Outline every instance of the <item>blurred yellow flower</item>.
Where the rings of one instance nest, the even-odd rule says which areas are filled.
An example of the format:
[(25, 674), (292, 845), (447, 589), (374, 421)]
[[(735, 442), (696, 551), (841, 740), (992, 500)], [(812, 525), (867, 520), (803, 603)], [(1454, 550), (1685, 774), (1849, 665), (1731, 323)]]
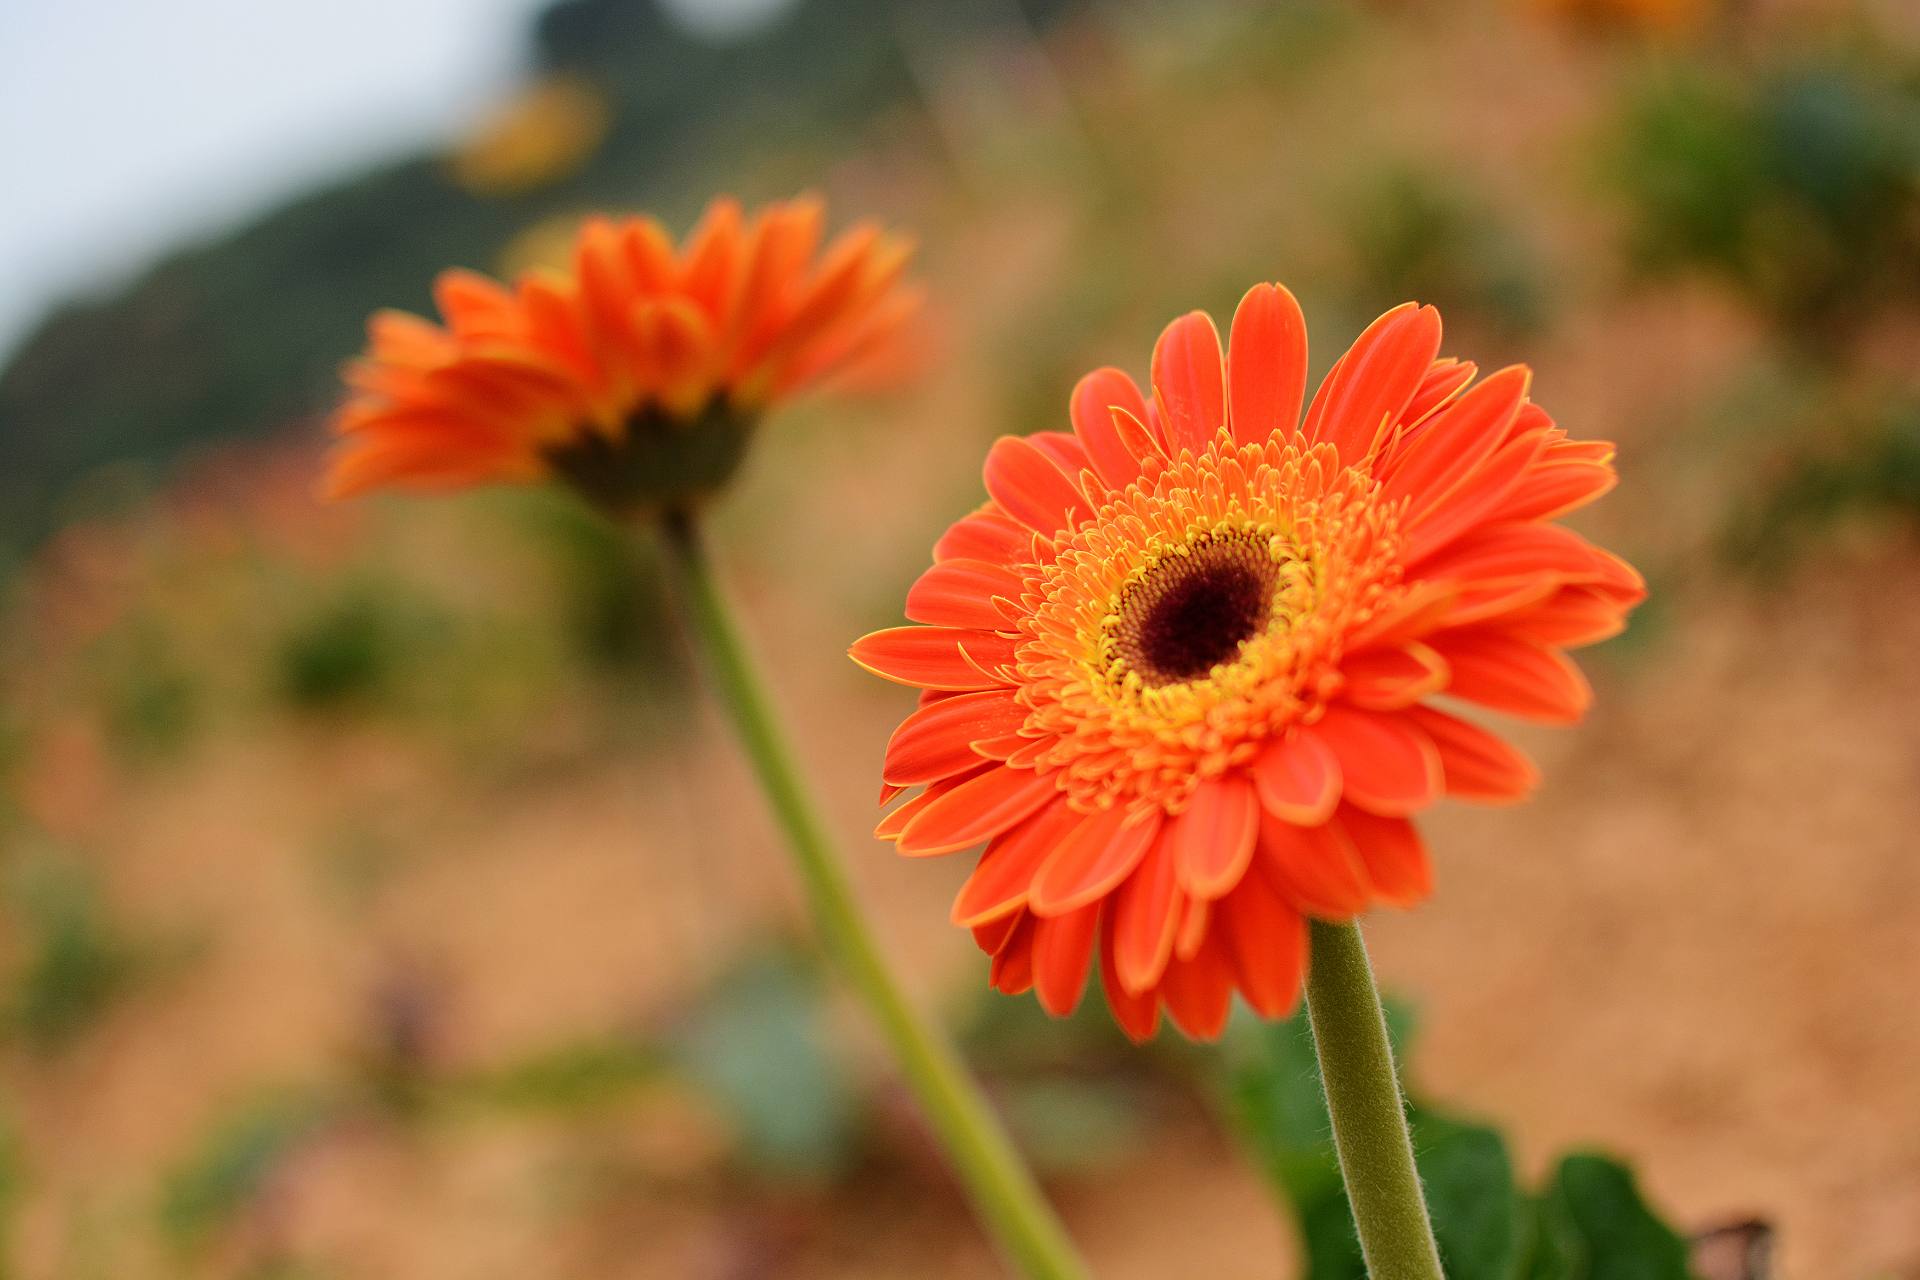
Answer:
[(610, 125), (611, 112), (601, 93), (578, 77), (558, 76), (536, 82), (483, 121), (450, 157), (451, 172), (458, 184), (478, 195), (511, 195), (542, 187), (576, 172), (602, 142)]
[(564, 272), (570, 269), (580, 228), (592, 212), (591, 211), (560, 213), (534, 221), (512, 236), (494, 258), (494, 273), (505, 280), (539, 272)]

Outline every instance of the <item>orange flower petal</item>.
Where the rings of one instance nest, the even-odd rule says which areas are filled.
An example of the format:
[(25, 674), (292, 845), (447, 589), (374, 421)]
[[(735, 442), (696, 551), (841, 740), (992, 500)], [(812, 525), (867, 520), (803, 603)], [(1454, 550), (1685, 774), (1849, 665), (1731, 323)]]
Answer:
[(1074, 435), (1066, 432), (1042, 431), (1030, 434), (1026, 439), (1049, 458), (1079, 488), (1082, 482), (1082, 473), (1090, 469), (1090, 459), (1085, 449)]
[(1358, 627), (1348, 639), (1345, 652), (1356, 655), (1373, 648), (1403, 645), (1440, 627), (1454, 612), (1462, 589), (1460, 585), (1443, 581), (1422, 581), (1413, 583), (1401, 598), (1378, 611)]
[(890, 681), (916, 687), (961, 691), (990, 689), (1006, 683), (988, 672), (990, 668), (1012, 662), (1015, 647), (1012, 639), (989, 632), (938, 627), (905, 626), (870, 633), (851, 646), (849, 654), (858, 665)]
[(1079, 487), (1047, 455), (1020, 437), (1001, 436), (990, 449), (984, 469), (986, 490), (1006, 513), (1043, 536), (1051, 537), (1067, 529), (1079, 518), (1091, 513), (1091, 506)]
[(923, 810), (903, 828), (896, 843), (901, 854), (932, 855), (957, 851), (980, 843), (1018, 824), (1059, 792), (1054, 778), (1034, 771), (997, 767), (954, 788)]
[(1286, 1018), (1298, 1004), (1307, 962), (1308, 935), (1304, 917), (1261, 877), (1250, 877), (1216, 906), (1217, 926), (1241, 990), (1250, 1005), (1264, 1018)]
[(1347, 799), (1369, 811), (1390, 816), (1402, 816), (1428, 806), (1441, 795), (1442, 779), (1438, 754), (1432, 742), (1409, 720), (1396, 714), (1372, 712), (1335, 704), (1328, 707), (1322, 719), (1308, 730), (1339, 758), (1343, 779), (1343, 794)]
[(1034, 925), (1033, 964), (1034, 988), (1043, 1008), (1056, 1017), (1065, 1017), (1078, 1005), (1091, 965), (1092, 954), (1101, 908), (1097, 901), (1064, 915), (1037, 918)]
[(1339, 825), (1330, 821), (1314, 827), (1301, 828), (1269, 814), (1263, 817), (1254, 865), (1284, 900), (1302, 912), (1324, 919), (1346, 919), (1366, 909), (1371, 896), (1369, 877), (1348, 833)]
[(1032, 530), (995, 509), (984, 509), (955, 523), (934, 546), (935, 562), (953, 559), (974, 559), (1009, 565), (1030, 559), (1034, 534)]
[(1158, 833), (1161, 823), (1157, 812), (1132, 822), (1124, 811), (1114, 807), (1094, 815), (1058, 845), (1036, 874), (1029, 901), (1036, 914), (1051, 916), (1067, 913), (1108, 894), (1133, 872)]
[(1581, 672), (1563, 653), (1495, 631), (1452, 632), (1433, 641), (1452, 669), (1448, 692), (1458, 697), (1518, 717), (1550, 723), (1570, 723), (1582, 717), (1592, 701), (1592, 689)]
[(1434, 361), (1423, 378), (1420, 386), (1402, 415), (1404, 421), (1410, 424), (1419, 424), (1436, 410), (1449, 402), (1465, 388), (1477, 374), (1477, 364), (1448, 358)]
[(1177, 856), (1171, 845), (1171, 834), (1165, 826), (1149, 846), (1139, 866), (1115, 893), (1111, 945), (1114, 951), (1117, 975), (1124, 990), (1136, 993), (1146, 991), (1158, 982), (1171, 956), (1177, 921)]
[[(689, 238), (679, 285), (687, 297), (717, 322), (727, 314), (734, 292), (738, 288), (746, 245), (743, 237), (744, 216), (739, 202), (727, 196), (714, 200)], [(643, 236), (629, 251), (635, 255), (636, 274), (651, 277), (657, 273), (655, 243), (651, 236)]]
[(1530, 432), (1508, 440), (1476, 472), (1462, 480), (1441, 506), (1433, 509), (1409, 533), (1405, 562), (1413, 566), (1475, 527), (1486, 524), (1515, 487), (1522, 482), (1542, 452), (1544, 433)]
[(1449, 667), (1435, 650), (1420, 642), (1410, 642), (1398, 648), (1374, 648), (1347, 658), (1342, 665), (1342, 674), (1346, 681), (1344, 696), (1353, 705), (1370, 710), (1387, 711), (1410, 707), (1425, 697), (1444, 688), (1449, 678)]
[(1230, 1009), (1234, 985), (1232, 969), (1217, 945), (1208, 945), (1190, 961), (1175, 960), (1169, 964), (1161, 985), (1161, 995), (1169, 1017), (1193, 1040), (1208, 1042), (1217, 1039), (1224, 1029)]
[(905, 615), (914, 622), (965, 629), (992, 630), (1006, 625), (1006, 619), (993, 602), (996, 597), (1019, 597), (1023, 588), (1023, 579), (1002, 565), (971, 559), (949, 559), (934, 565), (919, 577), (907, 594)]
[(1253, 855), (1261, 808), (1253, 783), (1240, 774), (1230, 774), (1202, 783), (1196, 790), (1187, 810), (1172, 820), (1172, 839), (1179, 884), (1186, 893), (1203, 901), (1220, 897), (1240, 881)]
[(1035, 978), (1034, 919), (1022, 912), (1009, 938), (994, 955), (989, 970), (990, 986), (1004, 994), (1019, 995), (1033, 988)]
[(1181, 449), (1203, 451), (1226, 421), (1224, 371), (1220, 340), (1211, 318), (1204, 312), (1194, 311), (1173, 322), (1163, 332), (1153, 352), (1151, 370), (1153, 389), (1165, 412), (1163, 424), (1170, 453), (1177, 456)]
[(503, 338), (517, 333), (518, 319), (512, 295), (497, 283), (472, 271), (454, 269), (443, 272), (436, 278), (433, 291), (436, 304), (455, 334), (462, 338), (488, 337)]
[(1379, 816), (1353, 806), (1344, 806), (1335, 823), (1346, 830), (1364, 865), (1376, 897), (1393, 906), (1410, 906), (1426, 898), (1432, 890), (1432, 869), (1424, 843), (1414, 825), (1402, 818)]
[[(922, 812), (949, 792), (993, 767), (992, 762), (981, 760), (974, 767), (938, 780), (931, 784), (920, 794), (901, 804), (883, 817), (874, 830), (875, 839), (896, 841), (904, 828)], [(883, 797), (881, 804), (887, 804), (892, 797)]]
[(1325, 822), (1332, 814), (1340, 797), (1341, 775), (1339, 761), (1333, 750), (1312, 734), (1295, 731), (1271, 742), (1257, 759), (1252, 772), (1261, 804), (1267, 811), (1292, 824), (1310, 827)]
[(1113, 409), (1120, 409), (1137, 420), (1145, 416), (1145, 400), (1131, 378), (1122, 371), (1108, 366), (1086, 374), (1075, 387), (1070, 400), (1070, 414), (1075, 432), (1085, 448), (1095, 473), (1108, 488), (1121, 489), (1140, 475), (1139, 455), (1123, 441), (1115, 424)]
[(1593, 644), (1619, 634), (1626, 626), (1626, 611), (1631, 605), (1604, 589), (1591, 586), (1571, 586), (1560, 588), (1543, 600), (1502, 620), (1502, 629), (1515, 638), (1551, 647), (1570, 648)]
[(1167, 457), (1166, 448), (1151, 424), (1157, 416), (1149, 404), (1147, 416), (1137, 418), (1122, 408), (1115, 408), (1111, 414), (1115, 432), (1124, 447), (1140, 464), (1155, 459), (1164, 461)]
[(893, 734), (888, 745), (882, 774), (888, 785), (907, 786), (927, 783), (979, 766), (983, 758), (975, 753), (971, 744), (1013, 731), (1024, 721), (1026, 713), (1009, 690), (993, 690), (959, 695), (927, 706), (907, 718)]
[(975, 927), (971, 930), (978, 948), (991, 957), (995, 955), (1008, 945), (1026, 917), (1023, 911), (1015, 911)]
[(1176, 929), (1174, 948), (1174, 957), (1189, 961), (1198, 953), (1206, 941), (1211, 913), (1211, 902), (1192, 897), (1183, 892), (1180, 897), (1180, 921)]
[(1262, 283), (1249, 290), (1238, 306), (1231, 325), (1228, 356), (1230, 415), (1235, 439), (1243, 444), (1261, 443), (1277, 432), (1292, 432), (1298, 428), (1307, 374), (1308, 341), (1304, 317), (1293, 295), (1283, 286)]
[(1409, 712), (1425, 733), (1433, 740), (1441, 759), (1446, 794), (1460, 799), (1490, 804), (1512, 803), (1526, 798), (1540, 781), (1538, 771), (1524, 754), (1499, 737), (1478, 726), (1433, 708), (1419, 707)]
[(1441, 324), (1436, 310), (1408, 302), (1378, 318), (1359, 338), (1328, 374), (1308, 410), (1304, 427), (1305, 439), (1335, 444), (1342, 462), (1351, 465), (1368, 455), (1381, 431), (1399, 420), (1420, 388), (1441, 342)]
[(1382, 495), (1388, 500), (1409, 499), (1407, 522), (1411, 528), (1438, 509), (1465, 479), (1475, 473), (1507, 438), (1507, 433), (1526, 398), (1532, 373), (1524, 366), (1511, 366), (1495, 373), (1439, 411), (1407, 446), (1384, 464)]
[(1103, 989), (1115, 1019), (1127, 1036), (1136, 1043), (1142, 1043), (1152, 1038), (1158, 1028), (1159, 1018), (1159, 999), (1151, 990), (1130, 991), (1119, 975), (1114, 937), (1117, 906), (1111, 899), (1103, 913), (1103, 941), (1099, 948)]
[(957, 897), (952, 909), (953, 923), (974, 928), (1025, 906), (1034, 874), (1059, 841), (1087, 819), (1061, 800), (1040, 809), (1019, 825), (992, 840)]
[(1555, 525), (1527, 523), (1489, 525), (1465, 535), (1419, 567), (1422, 578), (1488, 582), (1518, 580), (1524, 585), (1536, 584), (1545, 575), (1554, 575), (1566, 582), (1602, 580), (1609, 570), (1601, 552), (1569, 529)]
[(1618, 482), (1618, 475), (1608, 463), (1577, 460), (1560, 461), (1548, 460), (1530, 470), (1505, 496), (1494, 516), (1507, 521), (1543, 521), (1558, 518), (1591, 503), (1612, 490)]

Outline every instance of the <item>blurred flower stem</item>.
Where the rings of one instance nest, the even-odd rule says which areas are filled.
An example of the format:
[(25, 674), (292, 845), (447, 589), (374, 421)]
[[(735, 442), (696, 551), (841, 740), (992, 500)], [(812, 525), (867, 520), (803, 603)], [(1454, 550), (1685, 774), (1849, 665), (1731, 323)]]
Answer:
[(1310, 920), (1310, 957), (1307, 985), (1307, 1008), (1339, 1160), (1368, 1274), (1383, 1280), (1444, 1280), (1438, 1252), (1413, 1157), (1405, 1104), (1395, 1067), (1383, 1009), (1358, 924), (1329, 922)]
[(1021, 1275), (1052, 1280), (1088, 1274), (1071, 1242), (1003, 1128), (948, 1040), (913, 1009), (896, 981), (855, 899), (853, 888), (795, 762), (794, 754), (712, 569), (694, 517), (671, 512), (663, 523), (663, 540), (687, 614), (714, 688), (730, 719), (802, 874), (814, 920), (826, 947), (869, 1010), (985, 1224)]

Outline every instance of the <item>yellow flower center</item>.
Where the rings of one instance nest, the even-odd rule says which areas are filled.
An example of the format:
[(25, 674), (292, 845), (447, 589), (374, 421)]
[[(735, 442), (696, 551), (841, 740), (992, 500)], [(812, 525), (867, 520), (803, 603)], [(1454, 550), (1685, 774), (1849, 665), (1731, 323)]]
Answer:
[(1049, 555), (1030, 568), (1015, 664), (1029, 713), (1022, 734), (1045, 742), (1031, 757), (1040, 768), (1058, 769), (1070, 800), (1082, 809), (1150, 805), (1178, 813), (1201, 781), (1250, 762), (1269, 736), (1312, 717), (1338, 689), (1345, 637), (1401, 592), (1397, 506), (1381, 503), (1370, 471), (1340, 466), (1332, 448), (1277, 441), (1238, 447), (1224, 431), (1204, 453), (1156, 465), (1086, 522), (1056, 539)]

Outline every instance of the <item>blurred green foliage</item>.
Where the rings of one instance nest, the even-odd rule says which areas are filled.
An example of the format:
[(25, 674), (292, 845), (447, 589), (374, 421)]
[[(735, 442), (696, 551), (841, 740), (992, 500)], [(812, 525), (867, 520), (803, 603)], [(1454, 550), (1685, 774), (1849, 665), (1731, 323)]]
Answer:
[(157, 620), (141, 614), (109, 632), (95, 647), (90, 657), (97, 677), (106, 727), (117, 753), (128, 762), (144, 763), (168, 759), (188, 744), (199, 722), (204, 694), (195, 672), (177, 653), (171, 638)]
[[(1446, 1272), (1454, 1280), (1689, 1280), (1687, 1244), (1647, 1208), (1626, 1168), (1601, 1155), (1567, 1155), (1538, 1194), (1520, 1188), (1504, 1140), (1497, 1132), (1411, 1098), (1408, 1105), (1416, 1154)], [(1333, 1145), (1309, 1027), (1303, 1013), (1281, 1023), (1236, 1022), (1229, 1044), (1228, 1110), (1242, 1136), (1296, 1217), (1308, 1260), (1307, 1280), (1366, 1280)], [(1389, 1023), (1403, 1070), (1412, 1022), (1403, 1006), (1389, 1005)]]
[(739, 1154), (749, 1168), (773, 1177), (829, 1178), (845, 1170), (854, 1154), (860, 1114), (858, 1095), (841, 1062), (831, 1052), (822, 1018), (819, 981), (814, 971), (789, 954), (775, 952), (748, 959), (718, 984), (666, 1039), (667, 1054), (677, 1070), (715, 1098), (734, 1127)]
[(1920, 287), (1920, 222), (1913, 213), (1920, 196), (1920, 71), (1868, 50), (1844, 61), (1811, 62), (1753, 74), (1690, 64), (1672, 65), (1628, 97), (1615, 125), (1606, 165), (1631, 215), (1630, 248), (1637, 265), (1651, 272), (1702, 269), (1729, 282), (1776, 321), (1786, 339), (1818, 349), (1833, 347), (1886, 302), (1910, 302)]
[(1771, 482), (1731, 514), (1722, 538), (1723, 551), (1731, 562), (1776, 582), (1781, 568), (1807, 549), (1854, 520), (1894, 520), (1920, 528), (1920, 404), (1900, 400), (1880, 407), (1860, 421), (1828, 424), (1825, 432), (1810, 433), (1818, 443), (1799, 446)]
[(479, 1103), (514, 1110), (571, 1112), (588, 1111), (628, 1096), (633, 1090), (659, 1080), (667, 1073), (663, 1049), (644, 1036), (611, 1035), (565, 1044), (485, 1072), (457, 1085), (457, 1094)]
[(1090, 990), (1067, 1018), (1051, 1018), (1033, 998), (1011, 998), (983, 989), (962, 1022), (959, 1039), (966, 1056), (981, 1069), (1019, 1147), (1040, 1174), (1068, 1176), (1116, 1166), (1145, 1150), (1170, 1090), (1184, 1091), (1196, 1065), (1193, 1047), (1177, 1037), (1165, 1037), (1144, 1048), (1132, 1044), (1118, 1029), (1098, 992)]
[(14, 862), (6, 879), (6, 912), (19, 954), (18, 967), (7, 977), (7, 1028), (34, 1052), (47, 1053), (61, 1049), (90, 1027), (125, 994), (151, 956), (150, 949), (125, 935), (108, 914), (94, 876), (80, 862), (32, 853)]
[(826, 1026), (826, 993), (815, 970), (797, 954), (778, 948), (749, 954), (713, 981), (680, 1015), (655, 1028), (619, 1030), (564, 1043), (504, 1063), (438, 1080), (432, 1099), (465, 1107), (583, 1115), (617, 1105), (645, 1089), (672, 1081), (702, 1094), (731, 1132), (733, 1156), (742, 1171), (771, 1181), (836, 1179), (849, 1171), (860, 1151), (871, 1100), (836, 1053)]
[(1438, 305), (1446, 316), (1475, 320), (1507, 338), (1536, 332), (1547, 319), (1537, 257), (1524, 236), (1460, 178), (1405, 162), (1388, 166), (1348, 197), (1341, 221), (1348, 229), (1360, 300), (1379, 311), (1411, 298)]
[(0, 1280), (10, 1280), (14, 1275), (14, 1241), (17, 1213), (27, 1185), (26, 1153), (24, 1144), (11, 1117), (0, 1114)]
[(1144, 1102), (1140, 1087), (1123, 1077), (1066, 1075), (1003, 1080), (995, 1092), (1007, 1126), (1032, 1167), (1043, 1176), (1089, 1175), (1123, 1166), (1149, 1149), (1153, 1112)]
[(243, 1214), (266, 1192), (276, 1171), (333, 1113), (332, 1101), (316, 1096), (293, 1093), (255, 1099), (216, 1119), (185, 1158), (162, 1176), (157, 1209), (163, 1235), (176, 1249), (189, 1250), (206, 1243), (221, 1227)]
[(282, 640), (277, 657), (277, 687), (290, 703), (304, 709), (324, 709), (357, 700), (371, 699), (388, 690), (407, 647), (409, 622), (402, 607), (405, 597), (399, 592), (365, 580), (347, 582), (298, 621)]

